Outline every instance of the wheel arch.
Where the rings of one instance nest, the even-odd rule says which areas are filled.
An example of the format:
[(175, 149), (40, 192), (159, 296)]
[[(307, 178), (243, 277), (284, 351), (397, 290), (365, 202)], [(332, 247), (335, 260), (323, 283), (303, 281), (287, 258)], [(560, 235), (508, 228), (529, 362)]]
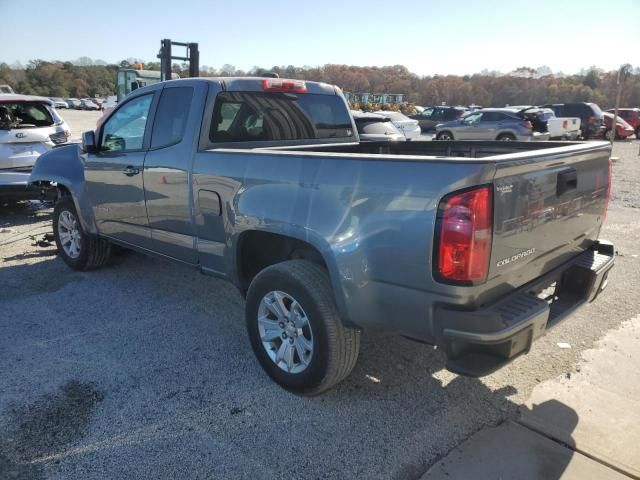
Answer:
[(286, 233), (274, 232), (269, 230), (253, 229), (244, 231), (238, 234), (233, 243), (233, 280), (244, 296), (247, 291), (251, 282), (255, 275), (268, 266), (288, 260), (295, 259), (306, 259), (318, 264), (326, 269), (340, 315), (344, 324), (349, 322), (344, 294), (339, 277), (337, 262), (329, 244), (325, 239), (306, 230), (301, 232), (294, 228)]
[(83, 228), (89, 234), (98, 234), (90, 201), (86, 193), (84, 173), (84, 164), (80, 155), (79, 145), (68, 145), (70, 146), (57, 148), (45, 153), (38, 158), (33, 168), (28, 181), (29, 185), (49, 185), (57, 187), (59, 195), (67, 195), (71, 196)]

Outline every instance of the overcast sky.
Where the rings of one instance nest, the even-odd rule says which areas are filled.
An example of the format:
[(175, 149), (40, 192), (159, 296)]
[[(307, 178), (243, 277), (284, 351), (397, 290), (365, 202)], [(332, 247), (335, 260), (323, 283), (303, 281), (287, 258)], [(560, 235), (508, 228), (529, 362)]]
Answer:
[(242, 69), (279, 65), (311, 66), (333, 63), (360, 65), (403, 65), (421, 75), (474, 73), (486, 69), (507, 72), (519, 67), (548, 65), (552, 70), (574, 73), (593, 64), (611, 71), (623, 63), (640, 64), (637, 41), (640, 30), (640, 0), (549, 0), (515, 1), (470, 0), (436, 1), (425, 0), (367, 1), (333, 0), (316, 1), (238, 0), (221, 3), (211, 0), (158, 0), (154, 1), (112, 0), (101, 2), (74, 0), (39, 1), (31, 0), (0, 0), (0, 62), (26, 62), (31, 59), (74, 60), (81, 56), (113, 62), (132, 57), (154, 62), (162, 38), (200, 43), (200, 64), (218, 67), (228, 63)]

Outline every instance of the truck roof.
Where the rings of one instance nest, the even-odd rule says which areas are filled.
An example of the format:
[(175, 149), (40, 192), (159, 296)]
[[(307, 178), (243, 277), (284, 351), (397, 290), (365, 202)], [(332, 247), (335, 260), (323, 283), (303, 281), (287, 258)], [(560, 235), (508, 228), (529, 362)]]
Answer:
[[(281, 78), (263, 77), (198, 77), (194, 78), (177, 79), (166, 82), (168, 83), (183, 82), (187, 81), (210, 82), (220, 83), (224, 91), (254, 91), (258, 92), (265, 91), (264, 82), (270, 82), (276, 84), (279, 82), (284, 82), (303, 83), (306, 88), (306, 93), (314, 94), (337, 95), (339, 89), (333, 85), (321, 82), (315, 82), (303, 80)], [(291, 93), (303, 93), (292, 90)]]

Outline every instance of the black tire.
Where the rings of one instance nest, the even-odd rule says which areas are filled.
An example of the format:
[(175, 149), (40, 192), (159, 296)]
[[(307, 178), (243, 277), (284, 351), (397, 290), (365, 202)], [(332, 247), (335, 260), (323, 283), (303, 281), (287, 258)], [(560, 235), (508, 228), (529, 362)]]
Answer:
[[(349, 375), (356, 363), (359, 354), (360, 334), (358, 330), (344, 326), (339, 316), (333, 293), (326, 270), (318, 264), (305, 260), (290, 260), (269, 267), (260, 272), (253, 280), (249, 288), (246, 301), (246, 324), (251, 345), (258, 360), (265, 372), (279, 385), (292, 392), (310, 396), (319, 394), (335, 386)], [(271, 359), (263, 345), (258, 326), (258, 318), (261, 300), (271, 291), (280, 291), (292, 296), (300, 305), (306, 314), (313, 334), (313, 354), (309, 363), (304, 370), (298, 373), (290, 373), (282, 369)]]
[(443, 141), (447, 141), (454, 140), (454, 138), (453, 134), (449, 131), (443, 131), (438, 133), (436, 136), (436, 140)]
[(637, 129), (636, 127), (635, 133), (636, 139), (640, 139), (640, 127), (638, 127)]
[[(83, 230), (78, 218), (75, 206), (70, 196), (64, 196), (59, 199), (54, 209), (53, 216), (53, 228), (58, 254), (68, 266), (75, 270), (84, 271), (98, 268), (108, 263), (111, 251), (111, 244), (107, 240), (89, 235)], [(62, 244), (59, 225), (61, 216), (64, 212), (68, 212), (78, 221), (80, 242), (79, 253), (74, 257), (70, 256), (65, 250)]]
[(501, 141), (516, 141), (516, 137), (512, 134), (508, 133), (504, 133), (497, 136), (496, 140)]

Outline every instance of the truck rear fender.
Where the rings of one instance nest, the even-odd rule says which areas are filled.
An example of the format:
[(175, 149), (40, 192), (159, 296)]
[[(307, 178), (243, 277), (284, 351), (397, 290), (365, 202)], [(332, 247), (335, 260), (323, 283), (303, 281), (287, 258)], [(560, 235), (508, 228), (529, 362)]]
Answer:
[[(232, 241), (232, 253), (230, 257), (235, 260), (234, 265), (229, 265), (233, 280), (244, 292), (248, 287), (246, 281), (251, 275), (243, 271), (242, 262), (244, 253), (243, 249), (246, 245), (247, 239), (257, 234), (265, 234), (262, 239), (269, 237), (276, 238), (281, 242), (285, 242), (289, 244), (279, 261), (292, 258), (297, 258), (296, 254), (302, 253), (302, 258), (308, 258), (314, 261), (321, 262), (327, 270), (334, 294), (339, 313), (343, 322), (349, 323), (348, 311), (346, 307), (346, 301), (340, 280), (338, 268), (335, 255), (326, 239), (317, 233), (301, 226), (283, 223), (278, 226), (271, 225), (267, 228), (260, 228), (243, 231), (235, 235)], [(289, 255), (294, 253), (293, 257)]]
[(29, 179), (29, 185), (41, 182), (45, 183), (56, 184), (69, 192), (72, 198), (82, 225), (86, 232), (97, 235), (97, 230), (90, 202), (86, 195), (84, 171), (84, 159), (78, 144), (73, 144), (64, 147), (56, 148), (45, 153), (38, 158), (34, 166)]

